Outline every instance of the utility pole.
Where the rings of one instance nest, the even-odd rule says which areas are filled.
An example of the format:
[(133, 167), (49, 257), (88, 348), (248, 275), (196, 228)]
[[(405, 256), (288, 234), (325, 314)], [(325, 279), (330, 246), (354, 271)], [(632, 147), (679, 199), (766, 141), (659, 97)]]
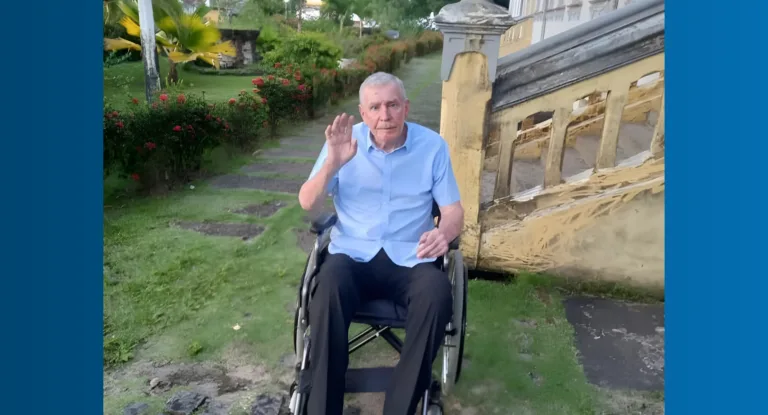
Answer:
[(151, 102), (154, 93), (160, 90), (160, 78), (158, 68), (158, 63), (156, 51), (155, 32), (152, 4), (152, 0), (138, 0), (139, 19), (142, 54), (145, 78), (145, 89), (147, 102)]

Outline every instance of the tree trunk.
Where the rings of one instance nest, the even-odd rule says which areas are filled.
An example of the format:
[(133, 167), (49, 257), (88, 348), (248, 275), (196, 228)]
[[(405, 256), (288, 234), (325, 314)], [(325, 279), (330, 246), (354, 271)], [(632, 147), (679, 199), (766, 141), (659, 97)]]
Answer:
[(169, 64), (168, 83), (172, 85), (174, 85), (178, 83), (178, 77), (177, 64), (170, 59), (169, 60)]
[(340, 33), (343, 33), (344, 22), (346, 18), (347, 14), (347, 12), (346, 12), (341, 16), (340, 21)]
[(363, 36), (363, 20), (364, 19), (360, 18), (359, 23), (359, 37), (362, 38)]
[(160, 65), (159, 63), (160, 55), (156, 47), (154, 50), (155, 60), (155, 64), (156, 72), (158, 75), (160, 86), (161, 89), (166, 87), (166, 82), (162, 76), (160, 76)]
[(149, 22), (141, 26), (141, 34), (140, 32), (142, 51), (142, 57), (144, 68), (145, 91), (147, 102), (151, 102), (153, 94), (160, 89), (160, 78), (155, 59), (155, 53), (156, 47), (154, 29), (154, 20), (151, 0), (140, 0), (138, 4), (140, 21)]
[(301, 2), (299, 2), (298, 11), (298, 15), (297, 32), (300, 33), (301, 33), (302, 29), (302, 10), (303, 8)]

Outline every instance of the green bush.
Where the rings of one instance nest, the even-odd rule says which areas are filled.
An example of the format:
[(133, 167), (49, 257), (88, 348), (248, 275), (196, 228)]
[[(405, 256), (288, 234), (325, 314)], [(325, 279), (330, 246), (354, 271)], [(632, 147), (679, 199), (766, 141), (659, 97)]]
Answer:
[(251, 64), (238, 68), (221, 68), (217, 70), (215, 67), (197, 65), (196, 62), (188, 62), (182, 65), (182, 69), (187, 72), (196, 73), (204, 75), (225, 76), (254, 76), (263, 75), (268, 72), (268, 68), (258, 63)]
[(437, 51), (442, 47), (442, 37), (439, 33), (426, 31), (416, 38), (381, 43), (373, 36), (360, 42), (369, 42), (357, 63), (345, 69), (336, 69), (341, 51), (320, 34), (301, 34), (287, 40), (274, 50), (296, 60), (274, 61), (271, 66), (255, 65), (249, 70), (261, 71), (261, 75), (252, 79), (252, 85), (243, 85), (243, 89), (226, 102), (209, 104), (199, 97), (166, 92), (158, 96), (158, 101), (150, 105), (140, 103), (135, 98), (127, 110), (118, 111), (105, 102), (104, 111), (104, 158), (105, 174), (114, 170), (139, 182), (145, 190), (164, 185), (168, 187), (187, 181), (200, 170), (205, 153), (218, 146), (248, 150), (268, 133), (275, 134), (279, 125), (286, 121), (316, 116), (328, 106), (345, 97), (356, 95), (363, 80), (374, 71), (393, 72), (413, 57)]
[(277, 28), (270, 24), (262, 26), (258, 37), (256, 40), (256, 49), (262, 56), (267, 53), (272, 51), (278, 47), (280, 43), (280, 34)]
[(301, 33), (283, 40), (277, 48), (265, 54), (265, 61), (271, 63), (291, 63), (330, 69), (338, 67), (338, 62), (342, 57), (342, 50), (324, 35), (320, 33), (313, 33)]
[(333, 33), (337, 33), (339, 30), (339, 23), (333, 20), (328, 19), (324, 18), (313, 20), (306, 20), (302, 22), (302, 31), (310, 32)]

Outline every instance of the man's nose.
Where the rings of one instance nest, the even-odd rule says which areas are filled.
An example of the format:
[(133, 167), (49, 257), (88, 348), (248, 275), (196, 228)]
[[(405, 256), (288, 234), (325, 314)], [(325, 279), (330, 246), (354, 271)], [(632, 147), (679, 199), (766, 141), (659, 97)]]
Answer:
[(383, 109), (381, 116), (381, 119), (385, 121), (390, 119), (391, 117), (390, 108), (385, 106)]

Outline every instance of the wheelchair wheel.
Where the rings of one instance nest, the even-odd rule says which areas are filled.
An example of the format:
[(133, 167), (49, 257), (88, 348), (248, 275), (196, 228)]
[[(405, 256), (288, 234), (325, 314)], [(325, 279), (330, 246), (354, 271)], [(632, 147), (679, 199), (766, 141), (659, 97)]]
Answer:
[(443, 358), (441, 384), (443, 393), (449, 394), (459, 379), (463, 357), (466, 326), (468, 271), (465, 266), (461, 252), (456, 250), (450, 263), (449, 273), (453, 290), (453, 315), (451, 323), (452, 330), (446, 335), (443, 350)]
[(298, 387), (296, 382), (293, 382), (289, 390), (289, 396), (288, 411), (290, 415), (306, 415), (307, 409), (306, 407), (307, 403), (307, 396), (299, 395), (297, 391)]
[(426, 413), (428, 414), (426, 415), (443, 415), (443, 411), (441, 405), (431, 404), (428, 408)]
[(302, 290), (314, 271), (316, 260), (316, 254), (313, 250), (308, 257), (306, 262), (304, 271), (298, 289), (296, 309), (294, 317), (293, 334), (293, 339), (294, 351), (297, 359), (301, 359), (303, 351), (303, 335), (306, 330), (306, 325), (301, 324), (300, 317), (304, 310), (302, 310)]

